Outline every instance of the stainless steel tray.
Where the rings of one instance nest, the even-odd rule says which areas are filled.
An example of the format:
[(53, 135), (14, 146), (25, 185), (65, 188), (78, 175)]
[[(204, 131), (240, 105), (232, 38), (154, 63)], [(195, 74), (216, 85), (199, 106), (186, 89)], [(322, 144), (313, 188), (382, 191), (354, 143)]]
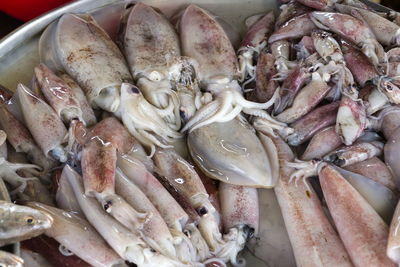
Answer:
[[(81, 0), (70, 3), (41, 16), (23, 25), (19, 28), (5, 37), (0, 42), (0, 83), (13, 90), (19, 82), (27, 84), (33, 75), (33, 67), (39, 62), (38, 49), (38, 40), (40, 35), (47, 25), (65, 13), (71, 12), (76, 13), (90, 12), (95, 16), (100, 14), (100, 19), (104, 19), (98, 10), (103, 8), (110, 9), (110, 13), (116, 15), (123, 10), (120, 8), (130, 2), (125, 0)], [(242, 32), (245, 18), (253, 14), (276, 9), (278, 1), (272, 0), (176, 0), (172, 1), (164, 0), (144, 0), (143, 2), (160, 9), (166, 16), (170, 17), (177, 13), (182, 8), (190, 3), (195, 3), (211, 11), (215, 14), (219, 16), (240, 31)], [(109, 23), (104, 23), (108, 27), (114, 27)]]

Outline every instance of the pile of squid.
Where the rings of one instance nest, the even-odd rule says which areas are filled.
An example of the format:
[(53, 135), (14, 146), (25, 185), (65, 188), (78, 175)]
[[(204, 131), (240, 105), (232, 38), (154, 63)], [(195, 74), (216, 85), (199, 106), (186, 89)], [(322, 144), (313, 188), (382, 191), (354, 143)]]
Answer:
[(400, 192), (400, 105), (400, 14), (376, 12), (358, 0), (326, 1), (294, 0), (281, 4), (278, 17), (272, 12), (251, 16), (246, 21), (246, 31), (240, 43), (228, 24), (198, 5), (189, 5), (173, 18), (167, 19), (160, 10), (141, 3), (127, 5), (119, 20), (105, 23), (87, 14), (65, 14), (46, 28), (39, 41), (40, 63), (35, 67), (30, 85), (18, 84), (14, 92), (0, 86), (0, 246), (6, 246), (0, 252), (0, 266), (70, 266), (245, 266), (247, 257), (263, 266), (394, 266), (400, 263), (400, 205), (396, 208)]

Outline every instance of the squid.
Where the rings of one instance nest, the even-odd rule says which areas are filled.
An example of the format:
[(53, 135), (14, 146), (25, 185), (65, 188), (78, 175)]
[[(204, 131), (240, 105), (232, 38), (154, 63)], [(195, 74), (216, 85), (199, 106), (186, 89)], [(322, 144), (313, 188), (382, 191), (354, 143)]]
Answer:
[[(90, 104), (95, 108), (101, 108), (110, 112), (114, 112), (118, 110), (120, 102), (120, 87), (123, 82), (134, 82), (122, 54), (115, 43), (114, 44), (106, 32), (98, 25), (94, 18), (87, 14), (64, 14), (60, 19), (49, 26), (41, 37), (39, 44), (39, 51), (42, 62), (56, 70), (60, 70), (65, 72), (75, 80), (76, 80), (85, 92)], [(96, 66), (102, 66), (100, 69)]]
[(147, 101), (159, 109), (160, 114), (172, 129), (179, 130), (181, 126), (180, 107), (180, 91), (175, 89), (183, 89), (184, 86), (176, 86), (174, 81), (187, 78), (188, 80), (187, 89), (190, 89), (192, 73), (181, 73), (185, 61), (181, 59), (181, 55), (179, 39), (175, 30), (168, 20), (161, 13), (142, 3), (136, 3), (126, 14), (123, 23), (124, 27), (121, 33), (120, 42), (129, 64), (130, 70), (140, 89)]
[(146, 100), (138, 87), (128, 83), (123, 83), (121, 87), (121, 102), (120, 107), (116, 115), (121, 118), (124, 124), (132, 135), (140, 142), (151, 149), (150, 156), (151, 158), (154, 154), (156, 146), (164, 148), (173, 147), (169, 144), (175, 140), (173, 139), (181, 138), (182, 134), (168, 126), (167, 122), (159, 115), (153, 105)]
[(365, 22), (361, 20), (346, 14), (315, 11), (310, 14), (311, 21), (320, 28), (325, 30), (329, 30), (336, 33), (340, 36), (349, 40), (360, 47), (365, 55), (369, 58), (372, 63), (376, 66), (380, 63), (385, 62), (384, 50), (383, 48), (376, 39), (373, 33)]
[(35, 202), (28, 202), (28, 206), (45, 212), (51, 215), (54, 221), (52, 227), (44, 232), (46, 235), (55, 239), (60, 243), (60, 251), (63, 251), (66, 255), (72, 253), (94, 266), (112, 266), (115, 264), (120, 264), (124, 262), (107, 244), (91, 225), (85, 220), (71, 213), (66, 212), (60, 209)]
[(68, 166), (66, 168), (68, 180), (72, 188), (81, 208), (90, 224), (94, 227), (119, 256), (124, 259), (141, 267), (160, 266), (184, 266), (186, 265), (164, 256), (150, 248), (140, 237), (140, 233), (136, 230), (131, 231), (113, 218), (106, 214), (102, 208), (96, 203), (96, 200), (85, 195), (83, 186), (82, 179), (77, 173)]
[(47, 103), (33, 95), (30, 89), (19, 83), (16, 93), (18, 96), (21, 106), (22, 113), (28, 128), (41, 149), (45, 156), (50, 157), (50, 156), (59, 161), (64, 162), (67, 160), (67, 154), (63, 146), (66, 141), (67, 131), (62, 121), (51, 107)]
[(239, 71), (240, 75), (239, 80), (240, 82), (244, 82), (246, 78), (248, 78), (245, 84), (241, 85), (244, 86), (248, 83), (254, 80), (255, 78), (257, 68), (254, 66), (253, 59), (258, 58), (262, 50), (266, 47), (267, 43), (267, 36), (272, 32), (275, 18), (273, 12), (271, 11), (254, 23), (248, 30), (245, 36), (242, 41), (241, 46), (238, 50), (239, 67)]
[(248, 114), (259, 116), (266, 116), (270, 117), (263, 109), (269, 108), (274, 103), (275, 99), (273, 96), (267, 103), (257, 103), (246, 100), (243, 96), (241, 91), (241, 87), (238, 82), (238, 70), (239, 66), (235, 52), (231, 43), (223, 29), (214, 18), (206, 11), (195, 5), (189, 5), (184, 11), (179, 23), (182, 50), (182, 54), (192, 59), (196, 62), (195, 66), (196, 76), (199, 81), (201, 87), (212, 94), (214, 98), (212, 101), (202, 106), (190, 120), (185, 125), (181, 131), (183, 132), (187, 130), (191, 131), (214, 122), (223, 122), (232, 120), (236, 117), (243, 111)]

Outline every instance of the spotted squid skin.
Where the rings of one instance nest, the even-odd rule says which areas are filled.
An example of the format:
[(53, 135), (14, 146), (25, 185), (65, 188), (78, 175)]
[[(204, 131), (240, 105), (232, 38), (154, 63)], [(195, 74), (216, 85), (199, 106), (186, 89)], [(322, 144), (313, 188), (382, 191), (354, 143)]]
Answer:
[[(272, 138), (277, 148), (279, 156), (281, 177), (278, 184), (274, 189), (279, 203), (292, 246), (296, 261), (297, 266), (319, 266), (323, 264), (335, 266), (353, 266), (347, 252), (338, 235), (330, 223), (324, 212), (320, 201), (314, 190), (309, 191), (309, 187), (300, 182), (297, 186), (293, 183), (289, 183), (289, 177), (294, 170), (285, 166), (285, 161), (293, 161), (294, 157), (293, 153), (288, 145), (278, 137)], [(312, 249), (318, 247), (317, 251)]]
[(328, 165), (321, 170), (319, 174), (320, 183), (329, 209), (334, 221), (339, 234), (354, 265), (361, 266), (372, 264), (379, 266), (396, 266), (386, 255), (386, 246), (388, 238), (388, 227), (386, 224), (376, 212), (366, 201), (338, 172)]

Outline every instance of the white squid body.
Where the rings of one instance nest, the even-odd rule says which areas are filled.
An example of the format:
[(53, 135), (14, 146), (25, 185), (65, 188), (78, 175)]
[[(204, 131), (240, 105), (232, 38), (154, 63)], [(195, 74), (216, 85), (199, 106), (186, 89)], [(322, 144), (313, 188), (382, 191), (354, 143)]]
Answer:
[(235, 119), (228, 122), (222, 123), (214, 123), (197, 129), (189, 133), (188, 140), (188, 147), (193, 159), (207, 176), (221, 181), (227, 183), (252, 187), (257, 187), (270, 188), (275, 186), (278, 178), (276, 170), (262, 144), (248, 123)]
[(93, 107), (98, 107), (110, 112), (114, 112), (118, 109), (120, 101), (120, 87), (123, 82), (131, 82), (132, 78), (127, 67), (123, 56), (117, 47), (106, 33), (96, 22), (91, 16), (85, 15), (65, 14), (56, 22), (50, 25), (40, 39), (40, 52), (41, 60), (51, 68), (64, 70), (83, 88), (89, 101)]
[(17, 88), (17, 92), (21, 107), (24, 119), (28, 128), (43, 152), (46, 156), (50, 156), (64, 163), (67, 159), (67, 156), (62, 145), (64, 143), (67, 130), (61, 120), (52, 108), (47, 103), (33, 95), (30, 89), (21, 84), (19, 84)]
[(124, 19), (124, 28), (120, 37), (123, 49), (130, 67), (131, 72), (137, 82), (138, 86), (147, 100), (158, 108), (165, 110), (163, 116), (171, 128), (178, 130), (181, 126), (181, 115), (183, 120), (189, 116), (193, 115), (195, 109), (194, 100), (196, 87), (192, 87), (194, 73), (192, 63), (185, 58), (181, 57), (179, 38), (175, 30), (166, 17), (161, 13), (142, 3), (137, 3), (126, 15)]
[(165, 267), (185, 266), (185, 265), (161, 255), (157, 252), (153, 252), (151, 248), (140, 238), (138, 232), (132, 232), (114, 219), (104, 212), (95, 199), (85, 195), (81, 177), (68, 166), (67, 165), (66, 170), (68, 179), (74, 191), (76, 197), (87, 219), (113, 249), (124, 259), (135, 264), (140, 267), (167, 266)]
[(53, 224), (51, 228), (45, 231), (46, 235), (53, 238), (70, 251), (85, 261), (94, 266), (103, 267), (108, 266), (112, 266), (115, 264), (123, 263), (123, 261), (107, 244), (91, 225), (85, 220), (71, 213), (66, 212), (63, 210), (40, 203), (36, 202), (29, 202), (28, 205), (33, 208), (43, 211), (51, 215), (53, 219)]

